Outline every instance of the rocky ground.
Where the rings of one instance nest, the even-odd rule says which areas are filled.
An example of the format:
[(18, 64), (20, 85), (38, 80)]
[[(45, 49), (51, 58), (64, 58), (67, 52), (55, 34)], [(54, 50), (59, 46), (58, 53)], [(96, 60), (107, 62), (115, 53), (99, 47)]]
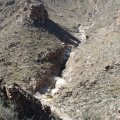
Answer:
[[(51, 34), (47, 31), (34, 25), (29, 25), (29, 19), (28, 21), (26, 17), (28, 13), (28, 12), (24, 11), (25, 7), (25, 1), (17, 1), (12, 5), (6, 6), (7, 3), (4, 1), (3, 3), (1, 0), (1, 4), (3, 4), (3, 9), (1, 9), (1, 18), (0, 45), (0, 67), (1, 65), (0, 74), (0, 78), (4, 80), (4, 82), (16, 82), (23, 85), (30, 82), (32, 78), (33, 79), (37, 79), (40, 80), (45, 79), (49, 76), (49, 77), (54, 75), (58, 76), (60, 73), (61, 66), (60, 65), (62, 64), (63, 60), (61, 59), (63, 55), (66, 48), (58, 38)], [(44, 76), (43, 74), (49, 75), (47, 76)]]
[[(120, 67), (119, 55), (120, 23), (120, 0), (100, 0), (102, 1), (94, 0), (47, 0), (32, 0), (30, 4), (33, 4), (42, 2), (48, 12), (49, 18), (44, 25), (38, 24), (31, 25), (30, 21), (26, 20), (26, 16), (29, 12), (29, 10), (26, 10), (26, 1), (22, 0), (21, 1), (15, 0), (0, 0), (0, 68), (0, 79), (7, 83), (15, 82), (19, 84), (24, 88), (28, 87), (31, 82), (35, 80), (42, 81), (42, 87), (50, 87), (51, 81), (53, 79), (57, 81), (53, 88), (56, 86), (58, 86), (57, 90), (57, 94), (48, 93), (42, 96), (38, 91), (34, 96), (38, 99), (42, 99), (44, 104), (50, 105), (52, 110), (56, 112), (63, 120), (119, 120), (120, 116), (118, 112), (120, 99), (119, 77)], [(38, 89), (42, 88), (41, 87), (41, 82), (38, 82)], [(65, 67), (66, 57), (69, 58)], [(62, 84), (60, 87), (57, 83)], [(62, 82), (58, 82), (61, 80)]]
[[(120, 119), (118, 111), (119, 107), (119, 99), (120, 101), (119, 92), (119, 65), (120, 61), (119, 60), (119, 50), (120, 26), (119, 17), (120, 19), (119, 12), (120, 2), (116, 0), (114, 1), (93, 1), (95, 4), (92, 11), (95, 11), (90, 13), (89, 7), (92, 9), (92, 7), (89, 3), (86, 5), (86, 1), (83, 2), (85, 6), (89, 6), (87, 9), (87, 13), (81, 18), (84, 20), (83, 22), (79, 21), (77, 22), (82, 25), (78, 25), (78, 32), (74, 34), (81, 39), (81, 44), (77, 49), (73, 50), (67, 63), (66, 68), (63, 72), (63, 78), (68, 82), (67, 88), (62, 89), (56, 100), (58, 106), (59, 103), (59, 108), (67, 114), (74, 120), (104, 120), (102, 119), (111, 120)], [(89, 19), (83, 18), (88, 15), (90, 15)]]

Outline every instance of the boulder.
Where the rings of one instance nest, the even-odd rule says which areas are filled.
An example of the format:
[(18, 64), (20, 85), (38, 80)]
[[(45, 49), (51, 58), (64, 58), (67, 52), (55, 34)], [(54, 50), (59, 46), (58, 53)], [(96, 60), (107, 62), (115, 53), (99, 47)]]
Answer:
[(44, 23), (47, 18), (48, 20), (48, 13), (43, 4), (38, 4), (40, 5), (31, 5), (30, 10), (30, 12), (29, 17), (34, 21), (38, 21), (40, 23)]

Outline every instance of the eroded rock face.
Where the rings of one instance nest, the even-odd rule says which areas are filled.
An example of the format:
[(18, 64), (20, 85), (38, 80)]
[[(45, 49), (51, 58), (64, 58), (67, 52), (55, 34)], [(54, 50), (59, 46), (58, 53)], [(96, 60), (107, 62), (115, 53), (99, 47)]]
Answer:
[(40, 3), (42, 2), (34, 3), (30, 0), (26, 1), (25, 2), (20, 10), (20, 12), (21, 12), (23, 16), (21, 16), (20, 21), (22, 21), (23, 24), (32, 24), (32, 23), (36, 26), (42, 25), (43, 24), (49, 19), (48, 14), (48, 12), (44, 5), (45, 4)]
[[(54, 80), (54, 76), (60, 76), (61, 72), (62, 66), (64, 63), (64, 55), (65, 51), (68, 47), (69, 46), (65, 46), (60, 48), (59, 48), (55, 51), (53, 51), (46, 53), (45, 54), (41, 52), (42, 53), (39, 53), (35, 61), (39, 64), (41, 64), (46, 63), (46, 65), (47, 69), (42, 69), (44, 70), (40, 72), (42, 73), (38, 73), (38, 76), (29, 78), (31, 79), (31, 81), (29, 86), (30, 90), (32, 90), (34, 92), (38, 90), (40, 90), (40, 92), (42, 92), (41, 89), (46, 88), (50, 88), (50, 89), (54, 88), (55, 81)], [(50, 65), (49, 63), (53, 63)], [(47, 62), (48, 62), (49, 62), (48, 64)]]
[(43, 4), (38, 4), (40, 5), (31, 5), (30, 10), (30, 12), (29, 17), (34, 21), (36, 21), (40, 23), (44, 23), (47, 18), (48, 20), (48, 13)]
[(0, 90), (3, 94), (4, 99), (5, 97), (4, 102), (9, 101), (11, 101), (12, 100), (15, 105), (16, 109), (18, 113), (18, 118), (21, 120), (24, 118), (32, 118), (34, 120), (53, 120), (51, 119), (57, 120), (61, 120), (57, 117), (54, 117), (53, 113), (51, 111), (50, 107), (45, 105), (42, 105), (42, 103), (40, 101), (33, 97), (28, 93), (22, 89), (21, 89), (19, 85), (15, 84), (11, 84), (13, 85), (6, 85), (2, 87), (0, 87)]

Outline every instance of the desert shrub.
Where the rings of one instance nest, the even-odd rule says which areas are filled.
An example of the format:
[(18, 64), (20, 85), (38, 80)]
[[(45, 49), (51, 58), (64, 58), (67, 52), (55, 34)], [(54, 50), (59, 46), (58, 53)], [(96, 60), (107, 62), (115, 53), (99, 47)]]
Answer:
[[(0, 98), (0, 120), (31, 120), (33, 119), (29, 119), (25, 117), (24, 118), (24, 114), (23, 116), (19, 116), (19, 114), (16, 110), (16, 106), (15, 108), (14, 104), (9, 104), (6, 108), (4, 105), (2, 100)], [(21, 115), (22, 115), (22, 114), (21, 113)], [(21, 119), (21, 117), (22, 117), (22, 118)]]
[(0, 120), (19, 120), (17, 118), (17, 114), (14, 110), (14, 106), (13, 105), (9, 105), (9, 107), (4, 107), (3, 103), (0, 99)]

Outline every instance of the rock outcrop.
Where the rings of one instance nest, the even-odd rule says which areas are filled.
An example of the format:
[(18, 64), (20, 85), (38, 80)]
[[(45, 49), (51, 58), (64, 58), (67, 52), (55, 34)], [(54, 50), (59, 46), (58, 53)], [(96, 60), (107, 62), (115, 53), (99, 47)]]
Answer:
[(28, 119), (28, 118), (34, 120), (60, 120), (58, 116), (51, 112), (51, 111), (50, 107), (42, 104), (41, 102), (28, 93), (22, 89), (21, 89), (19, 85), (15, 84), (11, 84), (13, 85), (7, 85), (0, 87), (0, 92), (1, 96), (0, 97), (4, 98), (4, 104), (8, 104), (9, 102), (9, 101), (13, 101), (11, 102), (10, 103), (14, 104), (16, 109), (15, 110), (17, 111), (19, 120)]
[(43, 4), (38, 4), (40, 5), (31, 5), (30, 10), (30, 12), (29, 17), (35, 22), (42, 23), (46, 22), (44, 21), (48, 19), (48, 13)]
[(64, 64), (65, 60), (64, 62), (65, 52), (65, 50), (69, 48), (69, 46), (65, 46), (60, 48), (59, 48), (55, 51), (51, 51), (47, 53), (44, 54), (43, 52), (39, 53), (35, 61), (36, 62), (39, 64), (43, 64), (47, 62), (49, 62), (53, 64), (50, 65), (49, 63), (46, 65), (47, 69), (45, 70), (44, 68), (43, 71), (40, 71), (42, 72), (37, 74), (39, 75), (35, 78), (36, 77), (32, 77), (30, 78), (31, 80), (28, 90), (30, 87), (30, 91), (31, 90), (34, 92), (38, 90), (40, 90), (40, 92), (43, 92), (42, 89), (45, 88), (53, 89), (55, 87), (54, 84), (55, 86), (54, 76), (60, 76), (62, 70), (62, 66), (63, 67), (65, 63)]

